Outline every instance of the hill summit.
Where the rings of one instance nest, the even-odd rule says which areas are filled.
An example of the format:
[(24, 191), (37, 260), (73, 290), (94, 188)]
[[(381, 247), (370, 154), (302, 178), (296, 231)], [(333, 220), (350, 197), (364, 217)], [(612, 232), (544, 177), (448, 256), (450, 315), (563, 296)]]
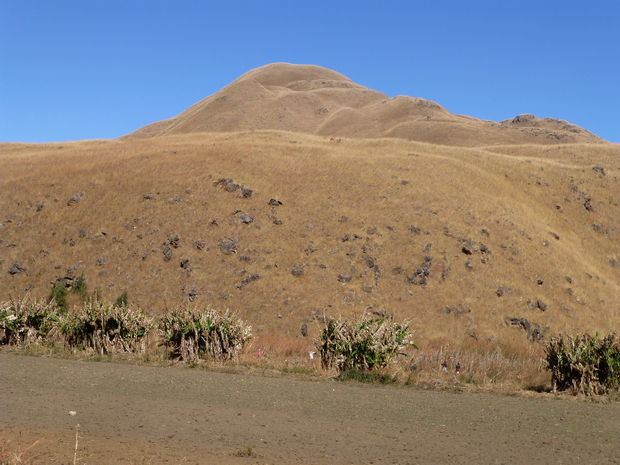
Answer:
[(204, 132), (230, 132), (258, 130), (271, 130), (288, 131), (329, 137), (368, 138), (395, 138), (457, 146), (533, 143), (540, 144), (569, 143), (596, 143), (604, 140), (581, 128), (565, 121), (551, 118), (540, 119), (532, 115), (522, 115), (498, 123), (450, 113), (437, 103), (421, 98), (402, 96), (390, 98), (382, 93), (357, 84), (342, 74), (319, 66), (274, 63), (249, 71), (218, 92), (206, 98), (175, 117), (148, 125), (124, 137), (125, 139), (142, 138), (164, 135)]

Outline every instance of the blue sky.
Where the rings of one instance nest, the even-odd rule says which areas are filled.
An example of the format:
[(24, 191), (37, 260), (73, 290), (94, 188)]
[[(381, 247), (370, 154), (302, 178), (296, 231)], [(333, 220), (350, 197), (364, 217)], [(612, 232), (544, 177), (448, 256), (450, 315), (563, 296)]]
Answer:
[(497, 0), (315, 1), (99, 0), (0, 0), (0, 141), (44, 142), (119, 137), (147, 124), (173, 116), (218, 90), (249, 70), (273, 62), (313, 64), (336, 70), (358, 83), (392, 96), (407, 95), (433, 100), (454, 113), (498, 121), (526, 113), (568, 120), (610, 141), (620, 143), (620, 4), (619, 0), (509, 1)]

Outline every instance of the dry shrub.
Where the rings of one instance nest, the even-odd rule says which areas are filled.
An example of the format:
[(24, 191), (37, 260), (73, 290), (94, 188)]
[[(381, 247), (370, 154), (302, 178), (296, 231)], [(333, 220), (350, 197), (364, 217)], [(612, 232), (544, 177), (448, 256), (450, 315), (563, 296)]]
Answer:
[(46, 436), (40, 438), (34, 442), (28, 445), (23, 444), (21, 433), (12, 433), (9, 427), (4, 427), (4, 429), (0, 431), (0, 465), (34, 464), (37, 463), (37, 458), (40, 454), (32, 450), (43, 442), (46, 440)]
[(355, 322), (331, 318), (327, 320), (316, 347), (321, 360), (321, 364), (324, 369), (328, 369), (334, 366), (341, 372), (353, 369), (368, 371), (387, 367), (396, 355), (402, 354), (404, 349), (410, 347), (416, 347), (409, 339), (408, 321), (401, 324), (396, 324), (389, 318), (366, 319), (362, 316)]
[(41, 344), (47, 337), (51, 335), (58, 326), (60, 320), (55, 304), (53, 300), (49, 303), (39, 300), (34, 301), (27, 297), (23, 298), (12, 298), (10, 301), (0, 304), (0, 328), (4, 333), (4, 337), (0, 339), (0, 343), (5, 343), (11, 345), (28, 344)]
[(184, 361), (195, 362), (208, 356), (216, 360), (230, 360), (236, 358), (244, 345), (251, 338), (251, 327), (228, 310), (221, 313), (215, 309), (196, 310), (189, 308), (185, 310), (176, 309), (162, 316), (159, 322), (159, 328), (164, 340), (163, 344), (172, 348), (171, 357)]
[(620, 387), (620, 341), (615, 334), (611, 333), (604, 337), (600, 337), (598, 333), (593, 336), (587, 333), (574, 336), (563, 334), (552, 338), (546, 345), (546, 357), (548, 368), (552, 373), (553, 390), (570, 390), (576, 394), (595, 395), (606, 394)]
[(69, 346), (86, 350), (91, 349), (98, 353), (104, 354), (119, 353), (140, 353), (145, 352), (147, 345), (147, 334), (154, 327), (153, 318), (149, 317), (142, 311), (136, 311), (127, 307), (111, 306), (101, 302), (92, 301), (82, 305), (75, 313), (69, 314), (62, 318), (61, 330)]

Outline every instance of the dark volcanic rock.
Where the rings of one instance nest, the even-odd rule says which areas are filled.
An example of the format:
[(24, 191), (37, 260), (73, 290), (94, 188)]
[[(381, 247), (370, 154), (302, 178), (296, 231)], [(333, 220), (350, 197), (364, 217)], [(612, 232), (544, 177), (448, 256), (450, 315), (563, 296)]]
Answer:
[(172, 250), (169, 246), (165, 246), (163, 250), (164, 258), (165, 261), (167, 261), (171, 260), (172, 256)]
[(26, 268), (21, 265), (21, 263), (17, 262), (13, 264), (9, 270), (9, 274), (14, 275), (21, 273), (26, 271)]
[(340, 274), (338, 277), (338, 281), (345, 283), (345, 282), (349, 282), (352, 280), (352, 276), (348, 274)]
[(236, 247), (236, 241), (233, 239), (225, 239), (220, 242), (220, 249), (222, 253), (227, 254), (233, 254), (237, 252)]

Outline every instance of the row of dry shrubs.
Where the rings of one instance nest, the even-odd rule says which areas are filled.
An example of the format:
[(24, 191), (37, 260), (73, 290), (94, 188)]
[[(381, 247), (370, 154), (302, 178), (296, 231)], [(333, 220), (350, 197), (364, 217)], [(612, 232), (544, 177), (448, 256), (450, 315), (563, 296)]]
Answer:
[(251, 328), (229, 311), (219, 312), (213, 309), (197, 310), (191, 309), (181, 310), (175, 309), (159, 318), (154, 318), (126, 306), (92, 300), (84, 303), (71, 312), (58, 307), (54, 300), (47, 302), (24, 298), (11, 300), (0, 305), (0, 343), (12, 345), (60, 345), (74, 349), (91, 351), (102, 355), (124, 353), (145, 354), (155, 332), (161, 345), (168, 347), (169, 357), (192, 362), (208, 356), (220, 360), (228, 360), (236, 357), (251, 336)]
[[(613, 334), (603, 337), (584, 334), (576, 336), (562, 335), (553, 337), (544, 345), (528, 344), (526, 349), (511, 353), (479, 347), (441, 348), (413, 352), (409, 349), (419, 349), (411, 340), (407, 322), (399, 324), (388, 318), (366, 318), (362, 316), (353, 321), (328, 318), (314, 347), (303, 341), (285, 341), (272, 335), (260, 335), (252, 340), (251, 327), (230, 311), (219, 312), (213, 309), (173, 309), (157, 319), (118, 303), (111, 305), (91, 299), (70, 312), (59, 307), (52, 298), (51, 302), (35, 301), (25, 298), (0, 304), (0, 343), (15, 345), (57, 345), (102, 354), (138, 354), (148, 352), (154, 341), (167, 348), (168, 358), (191, 362), (207, 359), (222, 361), (237, 359), (246, 345), (245, 363), (251, 360), (251, 349), (257, 350), (261, 363), (273, 354), (277, 364), (299, 363), (308, 349), (316, 349), (323, 370), (335, 369), (341, 375), (350, 371), (391, 373), (414, 384), (435, 384), (439, 381), (461, 381), (474, 384), (500, 384), (508, 379), (521, 388), (543, 390), (546, 378), (551, 371), (553, 389), (589, 395), (607, 394), (620, 388), (620, 340)], [(445, 371), (441, 368), (450, 361), (450, 369)], [(407, 355), (394, 364), (397, 355)], [(457, 362), (461, 370), (455, 371)]]

